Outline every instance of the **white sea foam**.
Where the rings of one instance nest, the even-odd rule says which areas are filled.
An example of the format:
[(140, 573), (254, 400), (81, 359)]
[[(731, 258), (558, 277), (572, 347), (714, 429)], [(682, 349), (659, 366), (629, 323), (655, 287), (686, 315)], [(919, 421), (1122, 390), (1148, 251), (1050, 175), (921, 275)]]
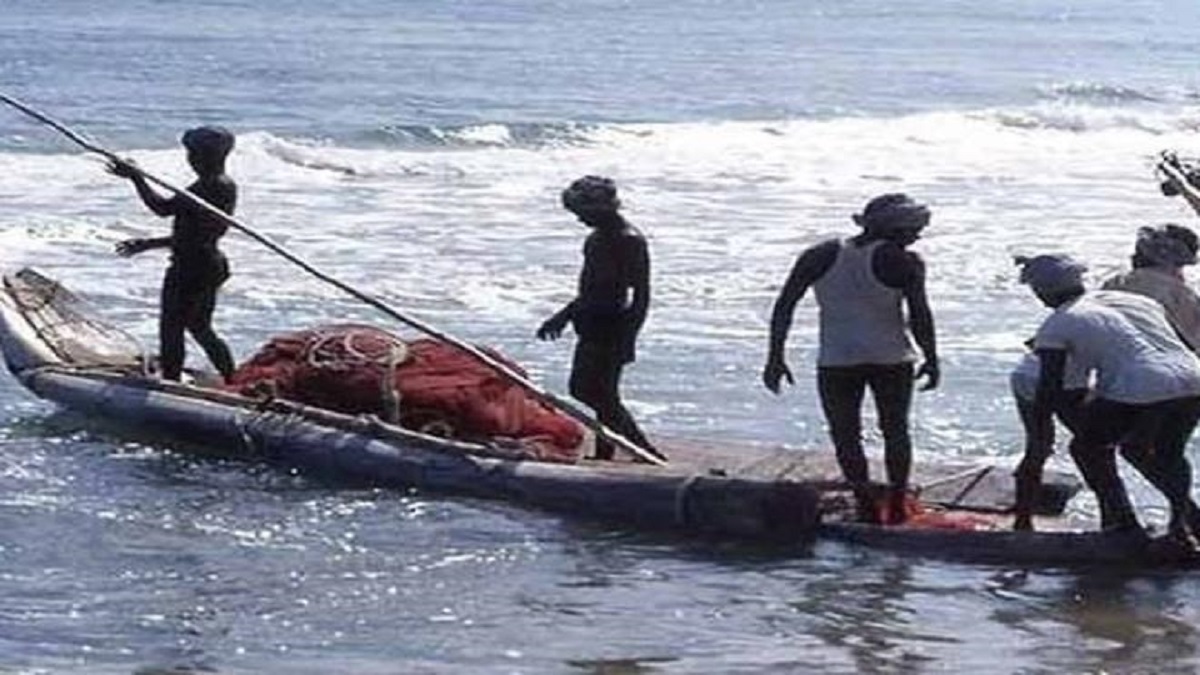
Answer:
[[(1098, 274), (1124, 265), (1138, 224), (1193, 218), (1181, 203), (1160, 196), (1152, 169), (1154, 155), (1167, 147), (1195, 154), (1194, 109), (1154, 115), (1073, 107), (1051, 123), (1050, 107), (1039, 106), (1015, 113), (994, 110), (932, 113), (905, 117), (595, 126), (578, 142), (530, 147), (508, 145), (499, 125), (470, 132), (487, 144), (355, 148), (253, 132), (242, 136), (229, 168), (242, 187), (238, 216), (337, 277), (397, 301), (418, 315), (474, 340), (492, 342), (527, 359), (561, 388), (566, 346), (541, 346), (529, 341), (534, 327), (572, 295), (585, 231), (557, 202), (560, 188), (581, 173), (609, 174), (619, 182), (628, 217), (648, 233), (654, 257), (655, 299), (639, 363), (630, 373), (633, 399), (680, 402), (681, 410), (660, 415), (686, 427), (717, 402), (752, 396), (773, 297), (798, 251), (821, 238), (855, 232), (849, 218), (872, 194), (903, 190), (933, 205), (934, 221), (918, 248), (930, 262), (930, 289), (949, 362), (971, 363), (962, 381), (996, 383), (992, 389), (955, 392), (952, 368), (936, 413), (963, 417), (1005, 395), (1003, 369), (1043, 311), (1014, 281), (1011, 254), (1048, 250), (1070, 251), (1090, 262)], [(139, 205), (130, 188), (79, 155), (1, 154), (0, 237), (4, 266), (36, 263), (87, 291), (117, 298), (124, 311), (151, 316), (162, 262), (151, 253), (129, 262), (111, 256), (112, 243), (123, 237), (168, 231)], [(231, 235), (226, 246), (236, 271), (222, 307), (222, 320), (242, 352), (264, 334), (312, 321), (370, 318), (370, 312), (295, 270), (243, 237)], [(180, 184), (190, 174), (178, 150), (129, 151), (145, 167)], [(814, 313), (807, 302), (798, 313), (792, 352), (798, 373), (812, 364)], [(717, 366), (726, 372), (708, 388), (678, 387), (668, 373), (689, 372), (702, 381)], [(1014, 125), (1018, 113), (1041, 121)], [(812, 424), (813, 442), (820, 442), (820, 424)]]

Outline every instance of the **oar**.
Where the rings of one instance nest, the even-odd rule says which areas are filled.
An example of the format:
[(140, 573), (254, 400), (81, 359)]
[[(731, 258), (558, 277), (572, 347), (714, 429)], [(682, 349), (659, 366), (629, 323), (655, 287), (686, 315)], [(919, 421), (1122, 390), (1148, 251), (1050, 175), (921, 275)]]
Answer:
[[(363, 292), (319, 270), (269, 238), (227, 214), (184, 188), (176, 186), (134, 165), (130, 165), (148, 181), (180, 196), (194, 206), (253, 239), (315, 277), (333, 286), (404, 324), (464, 351), (511, 382), (521, 387), (542, 401), (563, 412), (590, 429), (599, 436), (608, 440), (642, 460), (655, 465), (665, 465), (666, 461), (604, 426), (578, 407), (542, 388), (513, 369), (470, 344), (396, 310), (378, 298)], [(124, 161), (114, 153), (89, 141), (69, 128), (46, 115), (7, 95), (0, 93), (0, 101), (14, 108), (59, 132), (84, 149), (113, 161)]]

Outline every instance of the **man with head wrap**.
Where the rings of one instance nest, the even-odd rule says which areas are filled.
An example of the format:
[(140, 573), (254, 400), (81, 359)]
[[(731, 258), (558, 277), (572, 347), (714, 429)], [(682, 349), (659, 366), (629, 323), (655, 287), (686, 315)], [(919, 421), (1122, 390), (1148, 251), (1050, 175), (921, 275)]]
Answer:
[(1122, 290), (1150, 297), (1163, 305), (1169, 319), (1182, 339), (1195, 351), (1200, 350), (1200, 298), (1185, 281), (1183, 270), (1185, 266), (1196, 265), (1200, 241), (1191, 229), (1173, 224), (1167, 224), (1157, 227), (1142, 227), (1138, 230), (1134, 253), (1131, 258), (1132, 269), (1106, 280), (1101, 287), (1106, 290)]
[[(1095, 378), (1094, 398), (1081, 405), (1069, 451), (1090, 488), (1095, 492), (1100, 505), (1102, 526), (1106, 531), (1142, 533), (1117, 468), (1115, 459), (1117, 443), (1141, 459), (1134, 465), (1165, 495), (1171, 506), (1170, 533), (1180, 541), (1192, 543), (1192, 523), (1197, 519), (1196, 506), (1190, 501), (1191, 468), (1183, 452), (1200, 416), (1200, 361), (1177, 336), (1160, 304), (1148, 298), (1127, 292), (1107, 290), (1086, 294), (1082, 280), (1083, 266), (1065, 255), (1045, 255), (1019, 259), (1022, 280), (1053, 313), (1041, 324), (1033, 343), (1041, 367), (1031, 413), (1027, 448), (1044, 449), (1052, 444), (1053, 415), (1064, 390), (1064, 373), (1068, 363)], [(1019, 505), (1017, 527), (1028, 528), (1027, 504)], [(1031, 471), (1031, 466), (1023, 461), (1022, 471)]]
[[(176, 381), (181, 378), (185, 357), (185, 330), (199, 343), (222, 377), (229, 378), (235, 367), (231, 351), (211, 326), (218, 291), (230, 274), (227, 260), (218, 247), (218, 241), (227, 231), (226, 224), (177, 195), (168, 197), (158, 194), (129, 160), (113, 160), (108, 168), (112, 174), (132, 181), (138, 194), (148, 208), (159, 217), (174, 217), (171, 234), (167, 237), (131, 239), (118, 243), (117, 252), (124, 257), (157, 248), (170, 248), (170, 262), (162, 286), (159, 328), (161, 377)], [(182, 137), (188, 161), (199, 178), (187, 188), (189, 192), (229, 215), (236, 207), (237, 185), (225, 172), (225, 162), (234, 145), (234, 135), (220, 127), (205, 126), (189, 130)]]
[(903, 194), (895, 193), (874, 197), (854, 220), (864, 231), (848, 239), (831, 239), (802, 251), (775, 303), (772, 316), (768, 355), (762, 376), (765, 387), (778, 394), (783, 380), (795, 383), (785, 359), (785, 344), (796, 306), (810, 286), (814, 288), (819, 310), (818, 392), (842, 473), (854, 491), (861, 520), (880, 521), (862, 442), (861, 406), (867, 389), (872, 390), (884, 447), (889, 492), (884, 519), (890, 523), (903, 522), (912, 455), (908, 418), (914, 384), (914, 338), (925, 359), (915, 376), (928, 378), (923, 390), (936, 388), (940, 375), (933, 319), (925, 291), (925, 265), (920, 256), (906, 249), (918, 240), (930, 217), (929, 209)]
[[(648, 247), (644, 236), (620, 214), (616, 186), (610, 178), (589, 175), (572, 182), (561, 194), (562, 205), (593, 231), (586, 239), (583, 250), (584, 260), (575, 298), (541, 325), (536, 334), (542, 340), (557, 340), (568, 323), (573, 324), (577, 338), (569, 386), (572, 396), (594, 409), (598, 422), (654, 455), (661, 456), (640, 430), (620, 398), (619, 387), (624, 365), (634, 362), (636, 339), (647, 316), (650, 299), (650, 263)], [(597, 437), (595, 458), (605, 460), (613, 459), (614, 448), (610, 441)]]
[[(1032, 513), (1042, 482), (1044, 465), (1054, 451), (1055, 427), (1053, 422), (1036, 434), (1034, 404), (1041, 367), (1037, 354), (1033, 351), (1034, 339), (1025, 342), (1029, 350), (1010, 375), (1010, 384), (1025, 433), (1024, 455), (1014, 474), (1016, 486), (1015, 522), (1014, 530), (1032, 530)], [(1083, 288), (1083, 275), (1087, 267), (1066, 257), (1044, 256), (1034, 259), (1017, 256), (1015, 262), (1022, 267), (1021, 279), (1024, 284), (1035, 280), (1039, 287), (1054, 292), (1069, 292)], [(1082, 406), (1089, 393), (1089, 373), (1078, 367), (1078, 361), (1067, 359), (1063, 367), (1063, 386), (1051, 404), (1056, 418), (1074, 434), (1077, 430), (1077, 425)]]

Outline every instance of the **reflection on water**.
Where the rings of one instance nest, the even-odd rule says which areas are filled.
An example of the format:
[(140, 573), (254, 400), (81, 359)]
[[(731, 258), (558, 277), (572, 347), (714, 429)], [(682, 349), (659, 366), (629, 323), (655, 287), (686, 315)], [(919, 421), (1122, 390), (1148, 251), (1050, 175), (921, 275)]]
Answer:
[(733, 673), (748, 672), (907, 673), (953, 670), (964, 672), (1190, 672), (1200, 661), (1196, 631), (1200, 595), (1186, 574), (1118, 574), (1102, 571), (1023, 570), (953, 564), (822, 543), (810, 550), (788, 551), (628, 533), (495, 503), (383, 491), (336, 491), (240, 464), (180, 459), (146, 446), (134, 451), (70, 431), (52, 445), (17, 432), (1, 444), (0, 493), (0, 652), (20, 663), (56, 664), (55, 671), (114, 672), (183, 670), (393, 673), (399, 662), (430, 673)]
[(1188, 573), (1135, 573), (1107, 570), (1066, 572), (1048, 577), (1035, 577), (1028, 574), (1012, 575), (998, 584), (1007, 602), (994, 613), (994, 620), (1031, 637), (1017, 650), (1047, 668), (1077, 669), (1082, 666), (1097, 672), (1194, 672), (1198, 662), (1196, 621), (1200, 616), (1194, 606), (1197, 593)]
[(906, 602), (906, 596), (912, 589), (912, 572), (909, 564), (899, 561), (882, 567), (870, 566), (850, 566), (841, 577), (807, 584), (805, 598), (792, 603), (797, 610), (820, 617), (813, 627), (813, 633), (831, 647), (848, 655), (857, 672), (911, 672), (931, 660), (914, 647), (919, 641), (933, 639), (922, 633), (915, 609)]

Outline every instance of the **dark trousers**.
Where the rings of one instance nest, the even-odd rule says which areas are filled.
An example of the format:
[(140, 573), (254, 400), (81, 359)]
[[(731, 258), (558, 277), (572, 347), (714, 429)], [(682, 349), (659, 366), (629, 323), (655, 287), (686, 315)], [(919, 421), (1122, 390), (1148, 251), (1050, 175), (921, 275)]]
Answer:
[[(617, 339), (599, 339), (581, 338), (576, 344), (569, 384), (569, 389), (572, 396), (593, 409), (599, 422), (642, 448), (654, 452), (654, 448), (638, 427), (620, 399), (619, 384), (624, 365), (631, 360), (627, 346)], [(601, 459), (612, 459), (614, 452), (612, 444), (597, 436), (596, 443), (596, 458)]]
[(870, 389), (875, 403), (879, 429), (883, 436), (886, 468), (889, 485), (898, 490), (907, 489), (912, 459), (912, 450), (908, 420), (914, 386), (912, 363), (883, 365), (876, 364), (817, 368), (818, 389), (839, 465), (846, 480), (853, 484), (866, 484), (869, 479), (868, 463), (863, 449), (861, 409), (866, 390)]
[(180, 381), (185, 358), (185, 331), (191, 335), (203, 349), (217, 371), (226, 379), (233, 373), (235, 367), (232, 355), (227, 345), (216, 333), (211, 324), (219, 288), (229, 276), (227, 266), (203, 273), (184, 272), (173, 264), (166, 272), (161, 293), (159, 332), (161, 376), (165, 379)]
[(1102, 526), (1106, 529), (1134, 529), (1139, 525), (1116, 465), (1116, 446), (1120, 446), (1122, 456), (1168, 499), (1171, 509), (1171, 528), (1173, 533), (1195, 528), (1200, 518), (1200, 508), (1190, 498), (1192, 471), (1185, 454), (1186, 446), (1200, 418), (1200, 397), (1191, 397), (1138, 406), (1099, 398), (1084, 406), (1080, 428), (1071, 445), (1071, 454), (1090, 489), (1095, 492), (1100, 506)]

